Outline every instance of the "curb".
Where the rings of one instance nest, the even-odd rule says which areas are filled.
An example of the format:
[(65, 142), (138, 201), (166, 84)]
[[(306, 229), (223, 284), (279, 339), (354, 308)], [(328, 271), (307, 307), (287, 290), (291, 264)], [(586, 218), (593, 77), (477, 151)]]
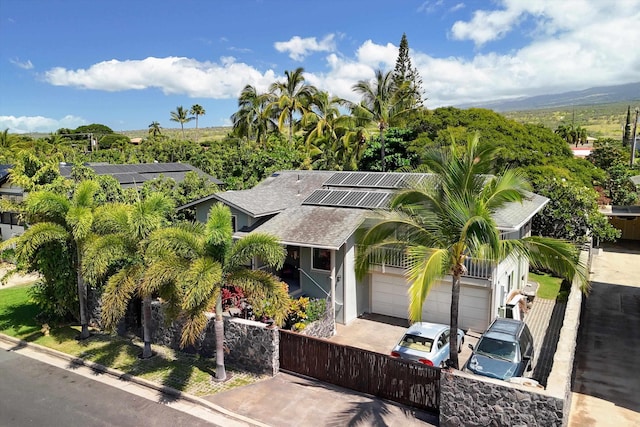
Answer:
[(189, 394), (168, 386), (164, 386), (142, 378), (93, 362), (33, 343), (28, 342), (0, 333), (0, 340), (8, 344), (21, 348), (27, 347), (38, 352), (43, 353), (56, 358), (65, 360), (75, 365), (84, 366), (94, 371), (107, 374), (120, 380), (136, 384), (179, 399), (195, 404), (199, 405), (228, 417), (247, 424), (251, 426), (262, 427), (271, 427), (269, 425), (233, 412), (206, 400)]

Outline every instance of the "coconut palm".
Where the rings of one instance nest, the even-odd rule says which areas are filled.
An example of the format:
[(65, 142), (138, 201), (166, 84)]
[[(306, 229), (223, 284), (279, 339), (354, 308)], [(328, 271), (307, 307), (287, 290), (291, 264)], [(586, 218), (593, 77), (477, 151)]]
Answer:
[(97, 182), (89, 180), (78, 183), (71, 200), (64, 196), (48, 191), (37, 191), (29, 194), (25, 202), (25, 211), (30, 225), (24, 233), (16, 241), (16, 255), (18, 259), (27, 262), (33, 261), (39, 251), (46, 250), (48, 244), (56, 244), (65, 245), (73, 251), (73, 270), (75, 271), (78, 297), (81, 328), (80, 339), (89, 338), (87, 306), (87, 290), (81, 268), (84, 246), (91, 231), (94, 218), (95, 196), (100, 187)]
[(167, 223), (169, 214), (173, 211), (173, 203), (169, 197), (159, 193), (152, 193), (143, 200), (138, 200), (132, 204), (110, 203), (96, 209), (94, 227), (97, 236), (88, 242), (83, 260), (83, 272), (88, 281), (96, 285), (109, 276), (102, 297), (101, 315), (104, 327), (108, 330), (113, 329), (125, 314), (128, 305), (132, 298), (137, 295), (143, 299), (143, 332), (144, 346), (142, 358), (152, 357), (151, 344), (151, 312), (152, 294), (144, 293), (141, 287), (142, 279), (145, 269), (144, 254), (149, 234)]
[(196, 104), (192, 106), (190, 110), (190, 114), (194, 115), (196, 124), (196, 143), (198, 140), (198, 117), (205, 114), (205, 109), (201, 106), (198, 104)]
[(294, 71), (285, 71), (285, 81), (272, 83), (269, 89), (276, 97), (272, 104), (278, 115), (278, 125), (281, 132), (287, 123), (289, 134), (289, 143), (292, 144), (295, 125), (294, 116), (298, 114), (302, 115), (307, 109), (307, 107), (317, 90), (314, 86), (306, 84), (303, 74), (304, 69), (301, 66)]
[(288, 304), (288, 296), (285, 285), (275, 276), (263, 270), (252, 270), (247, 267), (257, 256), (267, 267), (281, 268), (286, 253), (275, 237), (259, 233), (253, 233), (233, 242), (231, 209), (221, 204), (212, 205), (207, 224), (197, 223), (183, 224), (158, 230), (151, 234), (147, 254), (150, 263), (143, 284), (143, 291), (148, 294), (158, 292), (168, 303), (169, 317), (175, 318), (179, 315), (184, 321), (180, 342), (183, 347), (196, 343), (207, 324), (205, 311), (215, 305), (216, 367), (216, 381), (226, 380), (224, 361), (224, 327), (222, 313), (221, 289), (228, 284), (242, 288), (257, 301), (268, 297), (276, 315), (273, 320), (278, 324), (283, 323)]
[(359, 121), (364, 121), (375, 122), (379, 130), (381, 145), (381, 163), (382, 171), (385, 172), (385, 151), (384, 130), (403, 114), (406, 113), (405, 104), (400, 97), (405, 96), (410, 92), (398, 90), (395, 84), (392, 72), (384, 72), (381, 70), (375, 70), (375, 81), (361, 80), (352, 87), (354, 91), (362, 95), (362, 101), (358, 104), (351, 104), (352, 115)]
[(267, 133), (277, 128), (277, 123), (272, 119), (270, 106), (273, 101), (273, 95), (269, 93), (261, 94), (257, 92), (256, 88), (250, 85), (246, 85), (243, 89), (238, 99), (238, 111), (232, 115), (231, 119), (233, 124), (233, 129), (239, 136), (251, 139), (255, 137), (256, 141), (261, 142), (265, 139)]
[(188, 115), (190, 113), (182, 106), (177, 106), (176, 111), (172, 111), (170, 120), (180, 123), (182, 132), (182, 136), (183, 140), (185, 139), (184, 128), (184, 124), (189, 122), (195, 118)]
[[(411, 284), (409, 291), (409, 318), (414, 321), (420, 321), (424, 302), (434, 284), (449, 274), (452, 278), (450, 321), (450, 336), (455, 338), (458, 327), (458, 307), (461, 277), (466, 273), (465, 260), (469, 258), (497, 262), (511, 255), (526, 257), (533, 266), (548, 269), (570, 280), (577, 275), (586, 291), (587, 283), (583, 268), (577, 259), (577, 250), (571, 243), (550, 238), (533, 236), (520, 239), (502, 239), (492, 214), (509, 202), (518, 203), (526, 197), (527, 183), (516, 171), (507, 171), (501, 176), (488, 178), (496, 148), (478, 148), (478, 137), (469, 140), (463, 155), (458, 155), (456, 144), (438, 151), (429, 153), (426, 160), (428, 167), (434, 174), (428, 183), (399, 191), (392, 200), (389, 211), (384, 213), (371, 225), (362, 229), (358, 240), (363, 249), (358, 253), (356, 269), (358, 277), (363, 277), (369, 269), (369, 255), (384, 248), (402, 249), (410, 262), (406, 275)], [(453, 344), (450, 348), (450, 359), (454, 367), (458, 369), (458, 348)]]
[(160, 135), (161, 135), (161, 128), (162, 130), (160, 123), (156, 121), (154, 121), (148, 126), (149, 130), (149, 135), (150, 135), (154, 138), (155, 138)]

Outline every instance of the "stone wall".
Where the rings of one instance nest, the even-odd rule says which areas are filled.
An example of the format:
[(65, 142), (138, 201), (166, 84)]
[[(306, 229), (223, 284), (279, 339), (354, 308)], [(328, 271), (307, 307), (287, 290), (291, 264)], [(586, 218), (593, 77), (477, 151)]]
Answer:
[(559, 398), (538, 392), (531, 388), (490, 379), (482, 380), (460, 371), (452, 371), (443, 370), (441, 375), (440, 422), (440, 427), (506, 426), (562, 426), (563, 422), (564, 400)]
[(321, 338), (327, 338), (335, 335), (336, 328), (335, 317), (335, 312), (331, 308), (331, 300), (327, 298), (327, 308), (323, 317), (320, 319), (309, 324), (302, 330), (299, 333), (307, 336)]
[[(263, 323), (225, 316), (224, 320), (225, 338), (225, 363), (239, 369), (262, 374), (276, 375), (279, 370), (279, 336), (277, 328), (272, 328)], [(162, 304), (156, 301), (152, 306), (152, 342), (175, 349), (179, 349), (180, 343), (181, 326), (179, 322), (166, 323)], [(196, 345), (182, 350), (189, 352), (196, 352), (206, 357), (215, 357), (215, 321), (213, 313), (207, 313), (208, 323)]]

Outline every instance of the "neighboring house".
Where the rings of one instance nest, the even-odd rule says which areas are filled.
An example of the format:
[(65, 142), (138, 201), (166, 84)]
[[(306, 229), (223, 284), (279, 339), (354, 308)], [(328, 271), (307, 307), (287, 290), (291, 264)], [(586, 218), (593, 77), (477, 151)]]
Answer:
[[(397, 253), (385, 263), (379, 262), (362, 281), (356, 280), (354, 268), (356, 251), (355, 232), (371, 214), (371, 209), (385, 209), (395, 190), (406, 186), (410, 183), (429, 178), (429, 174), (362, 172), (284, 171), (275, 173), (252, 189), (217, 193), (179, 208), (195, 208), (198, 220), (205, 221), (211, 205), (217, 202), (225, 203), (232, 211), (235, 236), (240, 237), (253, 231), (270, 233), (278, 237), (287, 250), (285, 265), (280, 274), (283, 280), (289, 284), (290, 293), (322, 298), (334, 297), (336, 322), (347, 324), (362, 314), (368, 312), (407, 319), (409, 301), (407, 295), (409, 284), (404, 275), (405, 260), (402, 253)], [(483, 331), (496, 316), (511, 291), (526, 286), (528, 278), (528, 260), (511, 257), (495, 265), (481, 261), (468, 263), (468, 274), (462, 280), (459, 315), (460, 328)], [(504, 237), (519, 238), (530, 235), (532, 217), (544, 207), (549, 199), (533, 194), (522, 203), (511, 203), (494, 215), (496, 222)], [(451, 278), (447, 277), (431, 291), (423, 307), (423, 320), (448, 324), (449, 320)]]
[[(174, 179), (177, 183), (183, 181), (187, 173), (193, 171), (205, 177), (218, 186), (224, 186), (223, 182), (207, 174), (195, 167), (185, 163), (179, 163), (153, 163), (131, 164), (88, 163), (84, 165), (89, 167), (98, 175), (110, 175), (117, 179), (122, 188), (140, 187), (144, 185), (144, 182), (155, 179), (161, 176)], [(62, 177), (70, 178), (73, 164), (61, 163), (60, 168), (60, 173)]]
[(607, 216), (611, 225), (620, 230), (622, 233), (620, 239), (640, 241), (640, 206), (636, 205), (630, 206), (615, 206), (607, 205), (599, 207), (600, 212)]
[[(10, 170), (14, 165), (0, 164), (0, 199), (5, 199), (15, 203), (21, 202), (23, 197), (23, 192), (22, 188), (13, 185), (9, 182)], [(24, 233), (24, 228), (19, 220), (19, 216), (18, 213), (10, 211), (3, 211), (0, 205), (0, 240), (5, 240), (17, 235)]]
[[(206, 177), (209, 181), (223, 188), (224, 182), (219, 180), (195, 167), (185, 163), (163, 163), (129, 164), (88, 163), (84, 165), (89, 167), (98, 175), (109, 175), (114, 177), (124, 189), (142, 187), (146, 181), (152, 180), (161, 176), (173, 179), (177, 182), (182, 182), (188, 172), (195, 172), (202, 177)], [(22, 188), (12, 185), (9, 179), (11, 165), (0, 165), (0, 198), (7, 198), (14, 202), (21, 202), (24, 196), (24, 192)], [(11, 212), (3, 212), (0, 206), (0, 239), (5, 240), (15, 235), (19, 235), (24, 232), (24, 228), (19, 222), (17, 213)], [(70, 178), (73, 165), (65, 163), (60, 163), (60, 173), (62, 177)]]

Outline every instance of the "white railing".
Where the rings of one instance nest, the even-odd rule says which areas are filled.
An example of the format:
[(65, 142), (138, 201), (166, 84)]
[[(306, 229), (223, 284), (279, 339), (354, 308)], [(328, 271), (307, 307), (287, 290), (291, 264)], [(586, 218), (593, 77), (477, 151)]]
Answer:
[[(409, 263), (406, 255), (402, 250), (387, 248), (385, 249), (379, 249), (373, 252), (369, 256), (369, 262), (373, 265), (379, 265), (385, 267), (392, 267), (405, 269), (409, 267)], [(493, 262), (486, 260), (467, 258), (464, 263), (467, 271), (463, 276), (474, 278), (487, 279), (491, 277), (495, 266)]]

